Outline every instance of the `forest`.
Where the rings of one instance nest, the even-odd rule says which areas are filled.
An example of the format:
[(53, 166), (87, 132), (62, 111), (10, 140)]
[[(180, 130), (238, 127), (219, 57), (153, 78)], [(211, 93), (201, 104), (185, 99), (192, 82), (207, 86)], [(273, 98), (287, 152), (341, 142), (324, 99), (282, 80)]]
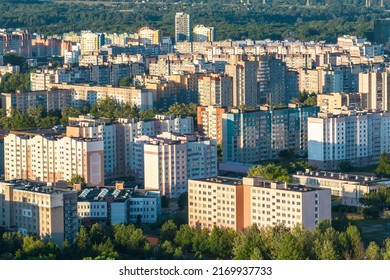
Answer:
[(2, 14), (0, 21), (0, 28), (23, 28), (33, 32), (49, 35), (88, 29), (98, 32), (135, 32), (141, 27), (146, 25), (163, 30), (164, 36), (174, 36), (174, 14), (179, 11), (190, 13), (192, 25), (201, 24), (216, 27), (217, 40), (232, 39), (279, 39), (290, 38), (304, 40), (325, 40), (329, 42), (335, 42), (338, 36), (348, 34), (372, 38), (373, 24), (374, 19), (388, 16), (388, 12), (374, 0), (372, 8), (366, 8), (363, 0), (349, 0), (345, 1), (327, 0), (312, 0), (310, 8), (305, 6), (306, 0), (291, 0), (267, 1), (267, 5), (262, 5), (262, 0), (252, 1), (223, 1), (219, 0), (203, 1), (198, 0), (172, 1), (131, 1), (69, 1), (65, 0), (48, 2), (32, 1), (0, 0), (0, 10)]
[(341, 229), (336, 229), (330, 225), (329, 221), (320, 222), (315, 230), (303, 229), (298, 226), (291, 229), (281, 225), (259, 229), (256, 224), (242, 231), (235, 231), (231, 229), (215, 227), (211, 230), (190, 228), (187, 224), (177, 225), (171, 219), (160, 225), (154, 225), (160, 229), (159, 236), (153, 236), (155, 242), (150, 242), (150, 236), (145, 235), (141, 226), (120, 224), (104, 228), (98, 224), (94, 224), (89, 228), (82, 226), (72, 242), (65, 241), (60, 247), (50, 241), (42, 241), (35, 235), (24, 236), (16, 232), (8, 232), (0, 227), (0, 259), (94, 259), (98, 260), (129, 259), (201, 259), (270, 260), (364, 260), (390, 260), (390, 238), (385, 239), (380, 245), (372, 241), (368, 245), (364, 244), (358, 227), (351, 225), (346, 225)]

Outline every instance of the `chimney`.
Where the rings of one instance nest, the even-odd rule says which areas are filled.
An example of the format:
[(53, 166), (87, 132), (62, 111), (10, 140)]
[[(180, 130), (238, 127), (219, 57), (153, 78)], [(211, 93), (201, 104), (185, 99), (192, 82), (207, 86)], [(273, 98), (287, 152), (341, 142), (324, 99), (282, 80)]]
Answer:
[(115, 187), (116, 190), (120, 190), (124, 189), (124, 182), (122, 181), (120, 182), (116, 182)]
[(79, 192), (83, 191), (82, 190), (82, 185), (80, 183), (76, 183), (74, 184), (73, 185), (73, 189), (78, 191)]

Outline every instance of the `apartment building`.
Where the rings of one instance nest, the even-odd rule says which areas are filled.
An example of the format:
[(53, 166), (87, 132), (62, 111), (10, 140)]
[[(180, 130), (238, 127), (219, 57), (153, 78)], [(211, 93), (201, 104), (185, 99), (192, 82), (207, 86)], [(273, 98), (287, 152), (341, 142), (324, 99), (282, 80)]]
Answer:
[(16, 180), (4, 181), (0, 183), (0, 209), (2, 209), (0, 217), (0, 225), (8, 230), (15, 230), (20, 231), (23, 235), (32, 234), (36, 234), (43, 239), (50, 240), (60, 246), (66, 240), (73, 242), (75, 236), (78, 231), (77, 214), (77, 192), (66, 188), (66, 182), (61, 182), (50, 184), (42, 183), (34, 181)]
[(57, 87), (59, 89), (66, 89), (71, 90), (72, 94), (72, 106), (81, 108), (87, 103), (93, 106), (98, 100), (102, 99), (111, 98), (115, 101), (119, 103), (125, 103), (132, 104), (136, 106), (141, 110), (153, 108), (153, 99), (152, 92), (146, 89), (139, 89), (134, 87), (124, 88), (120, 87), (104, 86), (97, 86), (74, 84), (52, 84), (53, 87)]
[(143, 27), (138, 30), (138, 38), (140, 43), (145, 44), (150, 44), (157, 45), (161, 43), (162, 41), (161, 31), (160, 30), (156, 30), (149, 27)]
[(190, 15), (181, 12), (177, 12), (175, 16), (175, 42), (190, 41), (191, 41), (191, 30)]
[(199, 134), (204, 135), (208, 137), (217, 141), (217, 145), (222, 143), (222, 118), (223, 114), (228, 112), (228, 109), (226, 107), (212, 106), (197, 106), (197, 125)]
[(286, 150), (292, 151), (296, 154), (304, 156), (307, 152), (308, 135), (307, 130), (308, 118), (311, 116), (315, 117), (319, 111), (319, 107), (305, 107), (298, 104), (289, 104), (288, 108), (275, 108), (271, 106), (261, 106), (259, 110), (248, 111), (237, 109), (232, 109), (227, 113), (223, 114), (222, 119), (222, 135), (223, 161), (233, 161), (245, 163), (254, 163), (265, 160), (276, 159), (281, 151)]
[(294, 183), (303, 184), (309, 186), (309, 187), (324, 188), (330, 189), (332, 195), (340, 198), (343, 205), (362, 207), (359, 201), (360, 198), (367, 193), (374, 192), (380, 187), (390, 187), (390, 183), (389, 180), (372, 176), (366, 176), (354, 174), (349, 174), (336, 172), (318, 171), (308, 169), (303, 172), (299, 171), (292, 175)]
[(160, 189), (161, 195), (165, 195), (171, 198), (177, 198), (182, 193), (187, 191), (188, 184), (188, 178), (199, 178), (217, 176), (217, 152), (216, 141), (206, 138), (193, 135), (183, 135), (172, 133), (164, 133), (155, 137), (139, 139), (135, 145), (137, 153), (133, 156), (137, 159), (137, 164), (141, 166), (139, 169), (144, 171), (144, 181), (145, 189)]
[(36, 108), (42, 106), (43, 110), (46, 112), (61, 110), (66, 107), (71, 107), (71, 91), (66, 89), (54, 89), (50, 90), (44, 90), (28, 92), (24, 92), (18, 91), (15, 93), (1, 93), (2, 109), (6, 111), (9, 117), (12, 108), (16, 109), (20, 111), (24, 114), (27, 114), (29, 108)]
[(364, 104), (364, 108), (369, 110), (380, 111), (390, 111), (390, 68), (386, 70), (382, 70), (376, 69), (372, 71), (363, 73), (359, 73), (359, 93), (366, 95), (366, 104)]
[(144, 135), (149, 136), (153, 136), (165, 132), (174, 132), (186, 134), (192, 134), (194, 131), (194, 122), (192, 117), (180, 117), (164, 115), (156, 115), (155, 119), (146, 120), (130, 119), (121, 118), (117, 121), (113, 122), (105, 118), (96, 118), (90, 115), (86, 115), (72, 118), (69, 118), (69, 125), (66, 129), (66, 136), (71, 137), (96, 138), (103, 140), (104, 152), (104, 173), (106, 179), (125, 177), (130, 175), (143, 178), (143, 170), (141, 170), (142, 176), (138, 174), (133, 163), (133, 143), (137, 137)]
[(206, 76), (200, 76), (198, 79), (198, 87), (199, 101), (199, 105), (204, 106), (215, 105), (219, 105), (224, 107), (228, 107), (233, 105), (233, 81), (232, 77), (222, 74), (210, 74)]
[(333, 93), (329, 94), (318, 94), (317, 97), (317, 106), (320, 107), (320, 111), (323, 112), (334, 112), (332, 111), (336, 109), (340, 109), (343, 107), (350, 107), (363, 108), (362, 102), (363, 104), (365, 99), (361, 94), (355, 93)]
[(255, 108), (258, 104), (257, 71), (258, 63), (255, 61), (238, 60), (225, 66), (225, 71), (228, 75), (232, 77), (233, 83), (233, 106), (237, 107), (241, 105), (249, 106)]
[(299, 225), (309, 229), (314, 229), (319, 222), (331, 219), (331, 191), (327, 189), (312, 188), (302, 185), (290, 184), (283, 182), (274, 182), (258, 178), (248, 178), (238, 179), (223, 177), (214, 177), (194, 180), (189, 180), (188, 199), (188, 215), (189, 225), (192, 227), (212, 229), (215, 226), (240, 230), (255, 224), (260, 228), (282, 224), (291, 228)]
[(346, 107), (341, 109), (332, 111), (334, 113), (319, 113), (317, 117), (310, 117), (308, 120), (308, 157), (309, 163), (326, 170), (337, 170), (342, 162), (348, 162), (354, 166), (361, 167), (379, 163), (379, 158), (381, 153), (390, 153), (390, 114), (387, 112), (372, 113), (365, 111), (348, 110)]
[(264, 55), (257, 57), (258, 61), (257, 78), (259, 94), (259, 104), (288, 104), (292, 98), (296, 98), (299, 97), (298, 84), (298, 73), (295, 71), (289, 71), (286, 64), (282, 60), (270, 55)]
[(87, 225), (91, 225), (95, 223), (99, 223), (103, 226), (125, 223), (155, 223), (161, 215), (161, 197), (159, 191), (155, 190), (140, 190), (132, 188), (124, 188), (123, 182), (117, 182), (115, 186), (108, 186), (101, 188), (85, 188), (79, 193), (77, 203), (77, 212), (79, 220), (79, 224)]
[(82, 31), (81, 34), (81, 55), (87, 54), (93, 52), (99, 51), (100, 47), (104, 45), (104, 34), (91, 32), (92, 31)]
[(8, 135), (4, 137), (5, 177), (6, 180), (23, 179), (35, 180), (45, 182), (54, 182), (62, 180), (68, 180), (77, 175), (83, 177), (88, 185), (100, 186), (104, 185), (104, 154), (103, 141), (96, 138), (77, 138), (38, 134), (31, 134), (11, 131)]
[(215, 39), (215, 31), (214, 27), (206, 27), (203, 25), (196, 25), (193, 29), (193, 42), (213, 42)]
[(54, 84), (67, 82), (71, 82), (71, 75), (64, 69), (57, 69), (53, 70), (47, 69), (43, 69), (45, 70), (36, 70), (35, 72), (31, 72), (30, 75), (30, 87), (31, 91), (51, 90), (52, 87), (56, 86), (51, 84)]
[(32, 36), (27, 31), (18, 29), (14, 30), (10, 30), (0, 29), (0, 53), (14, 52), (25, 58), (29, 58), (32, 57)]

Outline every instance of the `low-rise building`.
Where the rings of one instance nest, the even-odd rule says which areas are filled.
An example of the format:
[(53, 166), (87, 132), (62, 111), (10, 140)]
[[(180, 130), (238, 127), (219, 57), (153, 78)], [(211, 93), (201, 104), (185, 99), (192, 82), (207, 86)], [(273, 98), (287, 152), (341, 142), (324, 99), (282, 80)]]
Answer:
[(99, 223), (103, 226), (125, 223), (155, 223), (161, 215), (161, 198), (159, 190), (149, 190), (127, 189), (123, 189), (123, 183), (117, 183), (115, 187), (91, 188), (86, 188), (78, 195), (77, 210), (80, 225), (91, 225), (95, 223)]
[(266, 227), (282, 224), (288, 227), (294, 227), (299, 225), (309, 229), (314, 229), (319, 222), (331, 219), (331, 191), (327, 189), (313, 188), (307, 186), (282, 182), (274, 182), (260, 178), (248, 178), (238, 179), (223, 177), (214, 177), (194, 180), (189, 180), (188, 207), (188, 213), (189, 225), (192, 227), (212, 229), (215, 225), (221, 227), (231, 228), (235, 230), (240, 230), (255, 224), (260, 227)]
[(343, 205), (362, 207), (362, 206), (359, 200), (363, 195), (371, 192), (375, 192), (379, 187), (390, 187), (390, 181), (387, 179), (382, 179), (372, 176), (365, 176), (353, 174), (348, 174), (336, 172), (306, 170), (305, 172), (299, 171), (293, 175), (293, 182), (306, 185), (310, 187), (325, 188), (330, 189), (333, 196), (340, 197)]

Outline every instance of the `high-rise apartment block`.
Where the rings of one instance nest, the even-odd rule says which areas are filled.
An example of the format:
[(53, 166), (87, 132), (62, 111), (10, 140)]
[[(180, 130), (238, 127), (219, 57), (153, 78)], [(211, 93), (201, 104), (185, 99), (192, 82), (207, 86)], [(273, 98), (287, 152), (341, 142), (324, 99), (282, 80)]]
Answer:
[(217, 146), (216, 141), (208, 138), (192, 135), (183, 135), (171, 133), (165, 133), (148, 139), (140, 139), (137, 141), (139, 154), (137, 163), (144, 165), (144, 181), (145, 189), (160, 189), (161, 195), (165, 195), (172, 198), (177, 198), (182, 193), (188, 191), (188, 179), (195, 178), (213, 177), (217, 175)]
[(258, 178), (247, 178), (239, 179), (219, 177), (189, 180), (188, 201), (188, 220), (191, 227), (212, 229), (215, 226), (229, 228), (236, 230), (241, 230), (255, 224), (260, 228), (269, 226), (284, 225), (291, 228), (299, 225), (309, 229), (314, 229), (319, 222), (331, 219), (331, 191), (327, 189), (312, 188), (301, 185), (290, 184), (283, 182), (274, 182)]
[(215, 31), (214, 27), (206, 27), (203, 25), (196, 25), (193, 29), (193, 42), (213, 42), (215, 39)]
[(241, 60), (237, 60), (225, 66), (225, 70), (227, 74), (232, 77), (233, 81), (233, 106), (237, 107), (241, 105), (244, 105), (255, 108), (258, 104), (259, 99), (258, 98), (257, 75), (257, 71), (258, 63), (255, 61)]
[(229, 112), (223, 115), (222, 122), (222, 135), (223, 161), (235, 161), (245, 163), (254, 163), (265, 160), (276, 159), (281, 151), (286, 150), (292, 151), (296, 154), (304, 156), (307, 152), (307, 141), (308, 137), (307, 128), (308, 119), (310, 116), (315, 117), (319, 111), (319, 107), (305, 107), (298, 104), (290, 104), (288, 108), (274, 108), (270, 106), (261, 106), (260, 110), (248, 111), (233, 109)]
[(210, 74), (206, 76), (200, 76), (198, 79), (198, 85), (199, 103), (201, 106), (218, 105), (225, 107), (232, 106), (233, 102), (233, 81), (232, 77), (222, 74)]
[(194, 131), (194, 122), (192, 117), (177, 117), (173, 116), (157, 115), (155, 119), (146, 120), (128, 119), (122, 118), (114, 122), (104, 118), (96, 118), (88, 115), (73, 118), (69, 118), (69, 125), (66, 129), (66, 136), (71, 137), (96, 138), (103, 140), (104, 150), (104, 174), (106, 179), (116, 178), (130, 176), (135, 176), (138, 181), (143, 181), (138, 178), (143, 178), (143, 169), (139, 170), (134, 169), (136, 165), (134, 162), (133, 143), (136, 137), (144, 136), (153, 136), (165, 132), (173, 132), (187, 134), (192, 134)]
[(308, 120), (308, 157), (309, 163), (314, 165), (321, 169), (330, 170), (337, 170), (342, 162), (349, 162), (352, 166), (362, 167), (378, 163), (381, 153), (390, 153), (390, 113), (386, 112), (371, 113), (364, 111), (346, 110), (336, 110), (332, 113), (319, 113), (317, 117), (310, 117)]
[(191, 31), (190, 16), (191, 15), (180, 12), (175, 14), (175, 42), (191, 41)]
[(292, 98), (296, 98), (299, 97), (298, 84), (298, 73), (295, 71), (289, 71), (285, 63), (281, 60), (269, 55), (258, 56), (258, 69), (257, 76), (259, 95), (259, 102), (263, 104), (288, 104)]
[(91, 32), (92, 31), (82, 31), (81, 34), (81, 55), (82, 55), (94, 52), (99, 51), (100, 47), (104, 45), (104, 34)]
[(4, 181), (0, 183), (0, 208), (3, 212), (0, 216), (0, 225), (8, 230), (15, 230), (20, 231), (23, 235), (32, 234), (36, 234), (43, 239), (47, 239), (61, 246), (65, 240), (72, 242), (78, 230), (77, 215), (77, 191), (66, 189), (66, 182), (60, 182), (53, 184), (46, 184), (34, 182), (11, 180), (13, 181)]
[(160, 30), (156, 30), (149, 27), (143, 27), (138, 30), (138, 38), (140, 43), (145, 44), (159, 45), (162, 41), (162, 37), (161, 32)]
[(93, 138), (77, 138), (57, 136), (47, 136), (39, 134), (30, 134), (22, 132), (12, 132), (4, 137), (5, 175), (5, 180), (22, 179), (26, 179), (47, 182), (56, 182), (62, 180), (69, 180), (75, 176), (79, 176), (83, 177), (88, 185), (97, 186), (104, 186), (104, 156), (103, 141)]
[(212, 139), (217, 140), (217, 144), (222, 144), (222, 118), (223, 114), (228, 112), (228, 109), (226, 107), (214, 106), (197, 106), (197, 120), (198, 132), (202, 135), (204, 135)]
[(32, 57), (32, 36), (25, 31), (21, 30), (16, 30), (10, 31), (2, 29), (0, 32), (0, 53), (14, 52), (25, 58), (29, 58)]
[(390, 68), (384, 71), (376, 70), (365, 73), (359, 73), (359, 93), (365, 95), (364, 101), (366, 100), (363, 105), (364, 110), (365, 109), (377, 111), (390, 111)]

